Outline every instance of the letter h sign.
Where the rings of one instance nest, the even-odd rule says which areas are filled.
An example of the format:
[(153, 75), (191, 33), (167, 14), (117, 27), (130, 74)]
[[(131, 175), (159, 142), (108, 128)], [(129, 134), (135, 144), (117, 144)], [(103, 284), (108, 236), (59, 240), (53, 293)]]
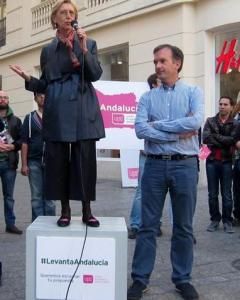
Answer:
[[(237, 44), (237, 39), (233, 39), (230, 43), (230, 45), (228, 45), (228, 42), (229, 41), (224, 41), (224, 44), (222, 48), (221, 53), (216, 59), (217, 63), (216, 72), (217, 74), (219, 71), (223, 74), (224, 74), (228, 73), (229, 69), (236, 69), (238, 70), (240, 66), (240, 57), (239, 55), (237, 59), (236, 57), (236, 53), (235, 49)], [(227, 46), (228, 46), (228, 50), (227, 51)]]

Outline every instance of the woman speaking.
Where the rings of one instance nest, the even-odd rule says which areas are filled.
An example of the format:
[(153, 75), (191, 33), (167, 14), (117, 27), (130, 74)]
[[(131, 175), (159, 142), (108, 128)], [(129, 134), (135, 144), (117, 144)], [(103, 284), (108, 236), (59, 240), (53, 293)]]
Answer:
[[(43, 136), (45, 143), (44, 161), (45, 165), (45, 199), (50, 200), (60, 200), (62, 209), (61, 216), (57, 222), (58, 226), (64, 227), (69, 225), (71, 220), (71, 213), (69, 200), (82, 200), (82, 221), (89, 226), (98, 227), (100, 222), (91, 214), (90, 201), (95, 200), (96, 176), (96, 141), (105, 136), (103, 121), (95, 91), (91, 82), (98, 80), (103, 72), (98, 59), (96, 42), (88, 38), (84, 30), (77, 26), (78, 13), (75, 4), (70, 0), (63, 0), (56, 3), (51, 14), (51, 21), (53, 29), (57, 29), (55, 38), (41, 50), (40, 64), (42, 73), (40, 80), (32, 77), (22, 68), (16, 65), (9, 65), (12, 70), (25, 79), (26, 90), (45, 94), (45, 100), (43, 116)], [(74, 28), (71, 26), (75, 23)]]

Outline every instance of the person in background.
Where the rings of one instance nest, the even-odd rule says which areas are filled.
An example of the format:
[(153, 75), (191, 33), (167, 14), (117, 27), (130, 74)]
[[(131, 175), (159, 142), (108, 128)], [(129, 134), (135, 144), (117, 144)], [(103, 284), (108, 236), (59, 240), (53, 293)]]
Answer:
[[(206, 168), (208, 187), (208, 199), (210, 218), (211, 222), (207, 228), (207, 231), (212, 232), (216, 231), (218, 229), (220, 221), (222, 220), (225, 233), (234, 233), (232, 226), (232, 209), (233, 205), (232, 196), (232, 166), (234, 151), (234, 147), (235, 143), (234, 136), (236, 132), (237, 122), (232, 118), (231, 114), (234, 104), (232, 97), (224, 96), (219, 99), (219, 112), (213, 117), (207, 119), (203, 131), (203, 143), (207, 145), (211, 152), (206, 161)], [(218, 196), (219, 192), (219, 184), (220, 186), (222, 201), (222, 214), (220, 213)]]
[[(128, 228), (128, 238), (131, 239), (135, 239), (138, 231), (139, 231), (141, 220), (141, 183), (146, 157), (144, 150), (140, 150), (139, 157), (139, 165), (138, 184), (134, 197), (131, 210), (129, 222), (130, 224), (130, 228)], [(161, 83), (161, 82), (158, 78), (156, 73), (155, 73), (151, 75), (150, 75), (147, 80), (150, 89), (159, 87)], [(160, 236), (162, 235), (161, 224), (161, 220), (159, 226), (159, 227), (157, 235)]]
[(18, 166), (19, 156), (18, 152), (21, 147), (21, 129), (22, 123), (20, 119), (14, 115), (12, 110), (9, 106), (9, 98), (6, 92), (0, 90), (0, 175), (2, 183), (2, 189), (4, 204), (4, 211), (6, 227), (6, 232), (14, 234), (22, 234), (22, 230), (15, 226), (15, 222), (16, 218), (14, 212), (14, 201), (13, 196), (15, 184), (16, 174), (16, 170)]
[(54, 216), (56, 213), (55, 202), (51, 200), (44, 200), (44, 186), (43, 182), (44, 176), (43, 162), (44, 148), (44, 144), (42, 134), (42, 117), (45, 95), (36, 93), (34, 95), (34, 99), (37, 103), (38, 109), (33, 111), (29, 114), (26, 115), (23, 123), (21, 135), (22, 141), (21, 153), (22, 163), (21, 172), (23, 176), (28, 176), (30, 186), (31, 194), (32, 222), (39, 216)]

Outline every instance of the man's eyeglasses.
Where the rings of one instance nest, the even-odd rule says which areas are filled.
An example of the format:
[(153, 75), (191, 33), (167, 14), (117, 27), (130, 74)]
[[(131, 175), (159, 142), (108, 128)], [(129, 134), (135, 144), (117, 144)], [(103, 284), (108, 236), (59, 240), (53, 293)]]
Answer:
[(0, 96), (0, 99), (4, 99), (8, 100), (10, 98), (7, 96)]

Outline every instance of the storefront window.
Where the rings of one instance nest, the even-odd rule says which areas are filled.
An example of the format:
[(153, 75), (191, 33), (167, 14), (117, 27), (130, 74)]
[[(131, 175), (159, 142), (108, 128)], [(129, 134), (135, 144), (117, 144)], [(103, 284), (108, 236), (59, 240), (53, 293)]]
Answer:
[[(103, 72), (102, 76), (100, 80), (121, 81), (129, 81), (129, 64), (128, 45), (118, 45), (116, 47), (99, 51), (99, 58)], [(120, 158), (120, 151), (117, 149), (102, 149), (97, 151), (97, 157), (104, 158)]]
[(128, 45), (121, 45), (113, 48), (100, 51), (99, 58), (103, 69), (103, 73), (101, 79), (101, 80), (122, 81), (129, 81), (129, 68), (128, 49)]
[(240, 31), (233, 32), (223, 33), (216, 36), (216, 93), (217, 103), (221, 96), (229, 96), (235, 100), (235, 101), (240, 100)]
[(6, 0), (0, 0), (0, 47), (4, 46), (6, 43)]

